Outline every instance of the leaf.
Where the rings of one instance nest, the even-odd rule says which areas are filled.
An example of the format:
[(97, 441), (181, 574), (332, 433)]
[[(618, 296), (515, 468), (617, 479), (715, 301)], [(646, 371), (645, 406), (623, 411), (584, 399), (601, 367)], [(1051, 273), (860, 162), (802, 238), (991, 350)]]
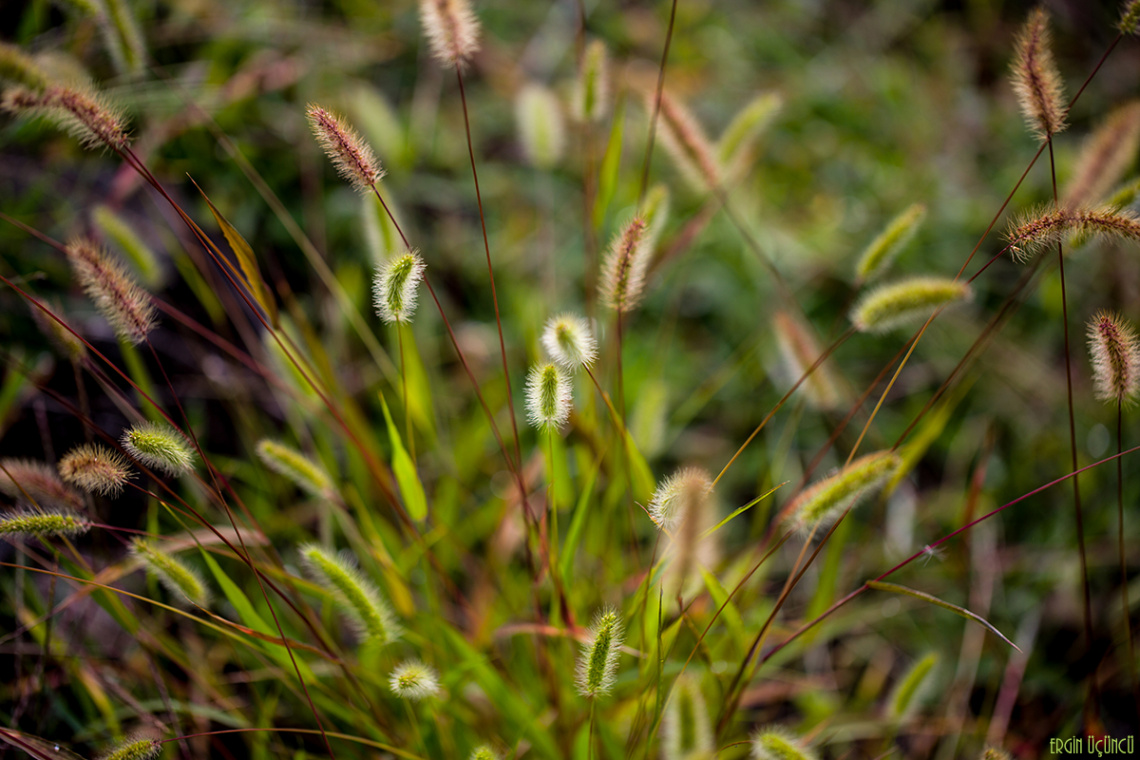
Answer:
[(777, 490), (789, 481), (786, 481), (775, 486), (768, 491), (742, 506), (737, 509), (714, 526), (705, 531), (701, 537), (705, 537), (714, 533), (736, 517), (770, 496)]
[(573, 560), (584, 529), (594, 488), (601, 464), (600, 457), (594, 464), (586, 482), (581, 490), (571, 523), (563, 544), (559, 560), (561, 577), (569, 577), (573, 566)]
[(866, 586), (872, 589), (910, 596), (927, 602), (951, 611), (961, 616), (978, 623), (986, 628), (1016, 650), (1022, 652), (1018, 647), (995, 627), (983, 618), (975, 613), (942, 600), (929, 594), (900, 585), (876, 581), (867, 581)]
[(393, 421), (382, 392), (379, 396), (393, 452), (392, 459), (392, 468), (405, 502), (405, 506), (412, 519), (422, 521), (427, 517), (427, 506), (425, 493), (413, 463), (403, 445), (398, 431)]
[(601, 163), (599, 178), (598, 192), (593, 211), (593, 223), (595, 227), (600, 227), (615, 191), (621, 159), (624, 127), (624, 108), (620, 105), (615, 108), (612, 127), (604, 156)]
[[(268, 291), (258, 269), (256, 257), (252, 248), (236, 229), (221, 214), (198, 184), (191, 177), (191, 181), (199, 191), (209, 207), (224, 236), (238, 260), (241, 270), (242, 279), (251, 294), (268, 316), (274, 327), (279, 327), (276, 305)], [(224, 261), (229, 262), (223, 257), (219, 257)]]
[(0, 733), (0, 740), (22, 750), (38, 760), (85, 760), (80, 756), (56, 743), (32, 735), (6, 728), (1, 728)]

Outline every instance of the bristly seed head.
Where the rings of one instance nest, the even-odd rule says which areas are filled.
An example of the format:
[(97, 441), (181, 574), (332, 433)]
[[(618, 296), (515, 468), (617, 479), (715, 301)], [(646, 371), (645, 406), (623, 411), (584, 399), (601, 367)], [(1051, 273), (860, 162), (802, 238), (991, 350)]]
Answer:
[(606, 112), (609, 97), (607, 51), (604, 42), (595, 38), (586, 48), (571, 97), (571, 116), (578, 123), (595, 123), (601, 121)]
[(863, 498), (881, 486), (896, 473), (902, 463), (900, 456), (892, 451), (881, 451), (860, 457), (830, 476), (824, 478), (803, 491), (785, 510), (785, 520), (798, 531), (807, 531), (818, 525), (828, 525), (846, 509), (853, 508)]
[(1137, 374), (1140, 369), (1140, 353), (1135, 332), (1129, 324), (1118, 315), (1101, 311), (1093, 317), (1088, 326), (1089, 349), (1091, 353), (1097, 400), (1114, 401), (1122, 406), (1130, 406), (1135, 400), (1138, 388)]
[(188, 473), (194, 468), (195, 452), (179, 432), (168, 426), (148, 422), (135, 425), (123, 434), (121, 442), (127, 453), (146, 467), (170, 476), (176, 476)]
[(527, 377), (525, 390), (528, 418), (532, 425), (545, 432), (556, 432), (568, 421), (572, 405), (572, 393), (569, 379), (558, 366), (552, 363), (532, 367)]
[(117, 452), (98, 444), (83, 444), (73, 449), (58, 462), (59, 473), (64, 480), (88, 492), (113, 497), (120, 495), (125, 485), (134, 475), (124, 457)]
[(340, 117), (311, 102), (306, 111), (312, 131), (324, 151), (336, 168), (339, 174), (360, 192), (368, 192), (385, 174), (369, 145)]
[(640, 302), (644, 287), (649, 254), (642, 242), (647, 225), (640, 217), (636, 217), (625, 225), (612, 242), (603, 267), (603, 272), (599, 285), (601, 299), (606, 306), (622, 313), (626, 313), (634, 309)]
[(801, 739), (782, 726), (767, 726), (757, 731), (753, 736), (751, 742), (751, 757), (755, 760), (816, 760), (817, 755), (812, 751), (803, 745)]
[(1122, 9), (1121, 15), (1116, 28), (1123, 34), (1127, 35), (1131, 34), (1135, 35), (1140, 27), (1140, 0), (1128, 0)]
[(399, 697), (415, 701), (419, 701), (431, 697), (437, 696), (440, 692), (439, 677), (435, 670), (421, 661), (414, 659), (403, 661), (394, 669), (389, 678), (389, 686), (392, 692)]
[(544, 328), (541, 340), (543, 346), (551, 359), (569, 371), (573, 371), (581, 367), (590, 367), (597, 358), (597, 344), (589, 324), (583, 317), (570, 313), (563, 313), (548, 320)]
[(90, 522), (81, 514), (58, 507), (45, 509), (24, 509), (0, 513), (0, 535), (13, 536), (18, 535), (42, 538), (53, 536), (75, 537), (86, 533), (91, 527)]
[(659, 529), (671, 531), (684, 519), (689, 511), (703, 509), (713, 491), (712, 482), (707, 472), (698, 467), (687, 467), (678, 471), (665, 480), (655, 491), (648, 508), (650, 518)]
[(104, 754), (100, 756), (99, 760), (153, 760), (159, 756), (162, 750), (162, 743), (152, 737), (137, 736), (129, 737)]
[(387, 261), (376, 270), (374, 282), (374, 305), (378, 314), (384, 322), (410, 323), (414, 315), (417, 303), (418, 287), (424, 275), (426, 264), (416, 251), (408, 251)]
[(198, 572), (173, 555), (157, 548), (152, 542), (142, 538), (134, 538), (131, 545), (131, 553), (149, 573), (156, 577), (167, 589), (173, 595), (200, 607), (208, 606), (210, 599), (210, 591)]
[(478, 747), (472, 751), (469, 760), (500, 760), (499, 756), (491, 746), (485, 744)]
[(1108, 236), (1126, 240), (1140, 241), (1140, 218), (1131, 212), (1108, 206), (1094, 209), (1070, 209), (1066, 208), (1032, 211), (1014, 221), (1007, 235), (1011, 255), (1017, 260), (1023, 262), (1045, 247), (1062, 241), (1068, 236), (1074, 234), (1086, 236), (1097, 235)]
[(154, 307), (149, 296), (127, 273), (124, 267), (90, 239), (80, 237), (72, 240), (66, 247), (66, 254), (76, 278), (102, 315), (106, 318), (118, 337), (135, 345), (143, 343), (155, 325), (157, 320)]
[(855, 328), (860, 332), (882, 333), (928, 317), (937, 310), (954, 303), (968, 300), (971, 296), (971, 290), (968, 284), (948, 278), (930, 277), (916, 277), (880, 287), (864, 296), (856, 305), (850, 316)]
[[(672, 97), (668, 92), (662, 91), (660, 101), (658, 131), (663, 146), (685, 178), (696, 191), (705, 192), (718, 187), (721, 182), (721, 173), (712, 144), (695, 118), (684, 105)], [(646, 94), (646, 109), (652, 118), (656, 101), (656, 91)]]
[(467, 0), (420, 0), (420, 10), (421, 22), (434, 57), (445, 67), (464, 66), (478, 50), (480, 30), (479, 23)]
[(29, 503), (36, 508), (50, 508), (61, 507), (69, 509), (83, 509), (84, 501), (80, 494), (63, 483), (55, 468), (44, 462), (26, 459), (5, 458), (0, 461), (0, 492), (24, 503)]
[(119, 151), (126, 149), (130, 142), (121, 115), (103, 101), (101, 96), (75, 88), (59, 85), (53, 85), (40, 90), (18, 87), (8, 90), (4, 95), (3, 108), (11, 113), (45, 117), (73, 135), (87, 148), (107, 147)]
[(351, 619), (363, 635), (373, 642), (382, 645), (396, 640), (401, 633), (393, 613), (378, 591), (353, 564), (353, 558), (332, 553), (314, 544), (301, 546), (300, 553), (311, 575), (317, 583), (331, 593), (337, 604)]
[(1043, 8), (1038, 7), (1031, 12), (1017, 39), (1015, 60), (1012, 65), (1012, 74), (1014, 89), (1029, 129), (1043, 142), (1065, 128), (1065, 109), (1061, 79), (1054, 62), (1051, 50), (1048, 15)]
[(583, 696), (591, 699), (608, 694), (613, 688), (624, 632), (622, 622), (616, 611), (610, 608), (605, 608), (597, 613), (588, 631), (587, 641), (583, 642), (577, 669), (577, 685), (579, 693)]
[(336, 491), (331, 479), (324, 468), (300, 452), (281, 443), (268, 439), (259, 440), (256, 448), (258, 456), (267, 467), (290, 480), (297, 486), (318, 498), (327, 498)]

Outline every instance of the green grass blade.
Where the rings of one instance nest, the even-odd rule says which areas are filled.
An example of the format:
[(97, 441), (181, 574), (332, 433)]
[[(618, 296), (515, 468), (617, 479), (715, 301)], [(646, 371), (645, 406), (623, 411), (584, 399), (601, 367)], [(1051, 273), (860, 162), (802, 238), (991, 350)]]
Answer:
[(965, 618), (978, 623), (997, 636), (1011, 647), (1020, 652), (1019, 648), (993, 625), (979, 615), (961, 607), (952, 604), (926, 593), (899, 585), (877, 581), (869, 581), (865, 584), (872, 589), (910, 596), (927, 602), (951, 611)]

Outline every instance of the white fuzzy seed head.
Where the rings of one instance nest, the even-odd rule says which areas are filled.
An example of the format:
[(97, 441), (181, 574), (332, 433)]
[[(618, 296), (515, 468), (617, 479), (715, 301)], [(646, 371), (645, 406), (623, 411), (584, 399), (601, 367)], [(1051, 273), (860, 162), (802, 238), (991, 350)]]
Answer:
[(528, 418), (532, 425), (544, 431), (557, 431), (568, 421), (572, 404), (572, 393), (569, 379), (558, 366), (552, 363), (532, 367), (527, 377), (525, 390)]
[(442, 66), (449, 67), (457, 66), (462, 67), (478, 51), (480, 31), (479, 23), (467, 0), (420, 0), (420, 15), (422, 25), (433, 55)]
[(576, 680), (579, 693), (586, 698), (594, 698), (608, 694), (613, 688), (624, 632), (623, 624), (616, 610), (609, 608), (604, 608), (596, 614), (588, 631), (588, 639), (583, 643), (577, 669)]
[(388, 261), (377, 269), (374, 284), (374, 304), (378, 314), (384, 322), (410, 323), (414, 315), (417, 303), (418, 286), (424, 275), (426, 264), (416, 251), (409, 251)]
[(395, 668), (389, 677), (389, 687), (394, 694), (402, 698), (417, 701), (438, 695), (440, 690), (438, 674), (435, 670), (421, 661), (413, 659), (404, 661)]
[(712, 493), (712, 483), (707, 472), (698, 468), (684, 468), (666, 479), (655, 491), (649, 506), (649, 516), (658, 528), (671, 531), (684, 519), (686, 512), (691, 509), (700, 509)]
[(585, 318), (571, 313), (565, 313), (549, 319), (544, 327), (541, 342), (549, 357), (555, 362), (568, 370), (573, 371), (581, 367), (590, 367), (597, 358), (597, 344), (589, 324)]
[(1118, 315), (1100, 311), (1088, 324), (1088, 336), (1097, 399), (1116, 403), (1128, 407), (1135, 399), (1138, 388), (1137, 376), (1140, 371), (1140, 351), (1135, 333), (1130, 325)]

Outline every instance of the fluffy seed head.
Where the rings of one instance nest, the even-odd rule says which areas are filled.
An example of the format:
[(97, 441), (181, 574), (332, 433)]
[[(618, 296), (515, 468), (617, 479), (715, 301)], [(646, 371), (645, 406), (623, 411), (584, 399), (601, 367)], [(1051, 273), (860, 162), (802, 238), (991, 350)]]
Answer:
[(858, 282), (865, 282), (873, 279), (889, 267), (913, 237), (925, 218), (927, 208), (922, 204), (914, 204), (893, 219), (883, 231), (870, 243), (861, 256), (856, 268)]
[(447, 67), (464, 66), (479, 49), (479, 23), (467, 0), (420, 0), (420, 15), (423, 28), (434, 56), (441, 65)]
[(122, 265), (89, 239), (76, 237), (66, 247), (66, 254), (75, 276), (96, 307), (107, 320), (119, 338), (135, 345), (141, 344), (156, 324), (155, 310), (149, 296), (127, 273)]
[(1106, 401), (1112, 401), (1124, 406), (1130, 406), (1135, 400), (1138, 388), (1137, 376), (1140, 371), (1140, 353), (1135, 332), (1129, 324), (1118, 315), (1100, 311), (1088, 324), (1089, 348), (1092, 360), (1096, 398)]
[(928, 693), (933, 683), (932, 675), (938, 663), (938, 658), (936, 654), (930, 653), (915, 663), (900, 680), (892, 692), (888, 705), (888, 714), (896, 720), (902, 720), (908, 717), (920, 708), (922, 702)]
[(662, 760), (684, 760), (688, 758), (712, 757), (715, 753), (715, 746), (706, 702), (695, 679), (687, 675), (679, 678), (674, 687), (674, 691), (663, 716), (662, 727)]
[(499, 756), (491, 746), (487, 745), (482, 745), (473, 750), (470, 756), (470, 760), (500, 760)]
[(1138, 29), (1140, 29), (1140, 0), (1130, 0), (1123, 5), (1117, 28), (1122, 34), (1136, 34)]
[(822, 526), (830, 523), (844, 510), (855, 506), (865, 497), (883, 485), (901, 466), (901, 458), (892, 451), (881, 451), (860, 457), (835, 473), (822, 479), (803, 491), (785, 510), (785, 520), (798, 530), (807, 531), (817, 524)]
[(127, 482), (134, 477), (125, 458), (117, 452), (98, 444), (83, 444), (73, 449), (58, 462), (59, 473), (64, 480), (87, 492), (113, 497), (118, 496)]
[(81, 509), (85, 506), (81, 495), (63, 483), (54, 468), (46, 463), (32, 460), (5, 458), (0, 461), (0, 492), (25, 503), (30, 502), (34, 508), (49, 508), (62, 507), (70, 509)]
[(609, 95), (607, 51), (602, 40), (594, 39), (586, 48), (577, 79), (575, 81), (571, 99), (571, 116), (578, 123), (595, 123), (601, 121), (606, 112)]
[(264, 438), (257, 445), (257, 454), (264, 464), (273, 471), (291, 480), (295, 484), (315, 497), (329, 497), (335, 490), (331, 478), (321, 466), (300, 452), (281, 443)]
[(1113, 111), (1085, 142), (1076, 163), (1076, 172), (1068, 184), (1060, 206), (1069, 209), (1078, 209), (1101, 201), (1110, 188), (1117, 184), (1135, 161), (1140, 135), (1140, 101), (1134, 101)]
[(193, 469), (195, 461), (195, 453), (182, 435), (168, 425), (162, 425), (148, 422), (136, 425), (124, 432), (120, 442), (127, 453), (144, 466), (170, 476), (176, 476), (188, 473)]
[(563, 117), (560, 102), (550, 90), (540, 85), (531, 83), (522, 88), (516, 97), (515, 114), (524, 156), (530, 164), (540, 169), (549, 169), (558, 164), (564, 151), (566, 139)]
[[(663, 90), (661, 94), (657, 133), (660, 137), (663, 146), (685, 178), (696, 191), (703, 193), (720, 185), (720, 170), (712, 145), (694, 116), (679, 102)], [(648, 113), (652, 116), (656, 99), (656, 91), (646, 94)]]
[(0, 513), (0, 535), (13, 536), (25, 536), (41, 538), (56, 536), (76, 537), (87, 532), (91, 526), (89, 521), (78, 513), (62, 508), (50, 508), (44, 509), (32, 508)]
[(716, 153), (717, 161), (725, 177), (733, 180), (742, 176), (751, 166), (756, 143), (773, 121), (784, 103), (782, 97), (776, 93), (761, 93), (741, 109), (725, 129), (716, 145)]
[(707, 472), (699, 468), (684, 468), (666, 480), (655, 492), (649, 507), (650, 517), (660, 529), (670, 530), (672, 537), (662, 559), (666, 569), (661, 576), (662, 591), (669, 599), (685, 595), (700, 580), (700, 570), (715, 565), (719, 555), (719, 543), (717, 535), (707, 533), (715, 525), (716, 515), (712, 481)]
[(640, 302), (644, 288), (648, 255), (643, 240), (647, 225), (642, 218), (636, 217), (625, 225), (612, 242), (603, 267), (603, 271), (599, 286), (602, 302), (608, 307), (623, 313), (633, 310)]
[(751, 742), (751, 757), (755, 760), (816, 760), (817, 755), (812, 751), (803, 745), (801, 740), (788, 730), (781, 726), (767, 726), (757, 731), (753, 736)]
[(46, 118), (74, 136), (87, 148), (103, 147), (124, 150), (129, 144), (123, 118), (97, 94), (68, 86), (52, 85), (41, 89), (18, 87), (8, 90), (4, 95), (3, 108), (12, 113)]
[(532, 367), (527, 377), (525, 390), (528, 418), (532, 425), (545, 432), (553, 432), (559, 429), (568, 421), (572, 405), (572, 393), (569, 379), (558, 366), (552, 363)]
[(622, 623), (617, 611), (609, 607), (597, 612), (588, 631), (588, 636), (582, 646), (577, 668), (576, 679), (578, 691), (583, 696), (591, 699), (608, 694), (613, 688), (624, 632)]
[(928, 277), (916, 277), (878, 288), (862, 298), (852, 311), (851, 318), (856, 329), (861, 332), (882, 333), (928, 317), (937, 309), (945, 307), (953, 303), (968, 300), (971, 296), (971, 289), (967, 283), (946, 278)]
[(7, 80), (17, 84), (26, 86), (34, 90), (41, 90), (49, 86), (49, 81), (47, 76), (33, 59), (27, 55), (17, 46), (4, 42), (0, 42), (0, 80)]
[[(812, 331), (788, 312), (780, 311), (774, 315), (773, 325), (780, 353), (793, 383), (808, 372), (816, 363), (823, 352), (819, 346)], [(800, 386), (800, 390), (811, 406), (824, 410), (833, 408), (839, 403), (840, 397), (828, 361), (816, 367)]]
[(159, 549), (150, 541), (140, 538), (132, 539), (131, 553), (149, 573), (158, 579), (172, 595), (184, 599), (194, 605), (201, 607), (208, 606), (210, 598), (209, 590), (198, 572), (173, 555)]
[(440, 690), (438, 673), (432, 668), (417, 659), (410, 659), (400, 663), (392, 672), (389, 679), (389, 686), (392, 692), (399, 697), (415, 701), (419, 701), (439, 694)]
[(410, 323), (414, 315), (417, 303), (418, 286), (424, 275), (426, 264), (416, 251), (408, 251), (387, 261), (377, 269), (374, 280), (374, 305), (380, 318), (387, 323), (395, 322)]
[(586, 318), (570, 313), (564, 313), (549, 319), (545, 325), (541, 339), (542, 345), (551, 359), (569, 371), (573, 371), (581, 367), (590, 367), (597, 358), (597, 344)]
[(655, 491), (648, 509), (650, 517), (659, 529), (673, 531), (690, 510), (701, 510), (712, 495), (713, 487), (707, 472), (700, 468), (690, 467), (678, 471), (665, 480)]
[(99, 760), (153, 760), (161, 754), (162, 744), (155, 738), (134, 736), (128, 738), (121, 742), (104, 754), (100, 756)]
[(1012, 80), (1022, 113), (1030, 130), (1042, 141), (1065, 129), (1064, 115), (1065, 109), (1061, 79), (1053, 60), (1048, 15), (1043, 8), (1038, 7), (1031, 12), (1017, 39), (1015, 56), (1012, 66)]
[(351, 184), (360, 192), (368, 192), (385, 174), (369, 145), (340, 117), (311, 102), (306, 111), (313, 134), (341, 176)]
[(331, 593), (338, 606), (348, 615), (362, 634), (372, 641), (382, 645), (396, 640), (401, 634), (394, 615), (375, 587), (365, 579), (349, 558), (341, 554), (333, 554), (318, 546), (310, 544), (302, 547), (300, 553), (310, 574), (317, 583)]
[(1069, 235), (1091, 236), (1096, 235), (1106, 236), (1124, 240), (1140, 241), (1140, 218), (1131, 212), (1107, 206), (1095, 209), (1072, 209), (1066, 208), (1032, 211), (1014, 221), (1007, 235), (1011, 254), (1016, 260), (1024, 262), (1044, 248), (1062, 241)]

